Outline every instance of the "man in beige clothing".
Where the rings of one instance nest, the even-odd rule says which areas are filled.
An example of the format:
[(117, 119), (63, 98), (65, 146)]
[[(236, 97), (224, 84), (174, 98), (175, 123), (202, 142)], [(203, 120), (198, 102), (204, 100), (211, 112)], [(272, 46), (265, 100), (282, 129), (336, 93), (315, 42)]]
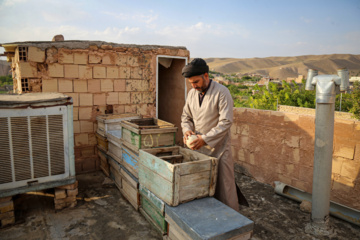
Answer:
[(192, 142), (192, 149), (219, 159), (218, 176), (217, 184), (215, 194), (215, 198), (237, 211), (239, 210), (239, 206), (234, 177), (234, 164), (232, 159), (230, 130), (233, 120), (233, 101), (229, 90), (224, 86), (209, 79), (209, 67), (203, 59), (196, 58), (182, 69), (182, 74), (194, 88), (189, 91), (181, 118), (181, 124), (185, 142), (188, 136), (195, 134), (199, 137)]

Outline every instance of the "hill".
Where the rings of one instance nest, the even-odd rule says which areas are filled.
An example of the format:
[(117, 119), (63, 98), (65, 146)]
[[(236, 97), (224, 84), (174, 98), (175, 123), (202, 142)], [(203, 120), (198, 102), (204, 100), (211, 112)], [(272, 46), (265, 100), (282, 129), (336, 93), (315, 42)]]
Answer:
[(0, 60), (0, 76), (4, 76), (11, 75), (10, 69), (11, 69), (10, 63), (4, 60)]
[(246, 58), (242, 59), (234, 58), (207, 58), (205, 59), (209, 66), (210, 70), (227, 74), (236, 73), (243, 74), (241, 75), (254, 73), (272, 77), (273, 78), (285, 79), (288, 77), (296, 77), (299, 75), (303, 75), (306, 77), (308, 69), (317, 69), (320, 74), (336, 74), (337, 69), (347, 67), (351, 76), (360, 75), (360, 55), (342, 54), (333, 54), (331, 55), (309, 55), (290, 57), (278, 57), (256, 58)]

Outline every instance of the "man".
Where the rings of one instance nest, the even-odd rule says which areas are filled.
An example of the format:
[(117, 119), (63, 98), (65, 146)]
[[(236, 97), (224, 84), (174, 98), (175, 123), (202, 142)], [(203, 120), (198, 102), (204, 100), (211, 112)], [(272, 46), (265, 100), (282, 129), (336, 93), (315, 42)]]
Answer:
[(181, 124), (184, 137), (184, 143), (190, 135), (196, 134), (198, 138), (191, 143), (191, 149), (219, 159), (217, 186), (216, 185), (215, 198), (237, 211), (239, 210), (238, 200), (234, 176), (234, 165), (231, 152), (231, 141), (230, 130), (233, 120), (233, 101), (230, 93), (228, 89), (222, 85), (209, 79), (209, 67), (203, 59), (196, 58), (183, 68), (182, 75), (186, 78), (193, 87), (188, 94), (181, 118)]

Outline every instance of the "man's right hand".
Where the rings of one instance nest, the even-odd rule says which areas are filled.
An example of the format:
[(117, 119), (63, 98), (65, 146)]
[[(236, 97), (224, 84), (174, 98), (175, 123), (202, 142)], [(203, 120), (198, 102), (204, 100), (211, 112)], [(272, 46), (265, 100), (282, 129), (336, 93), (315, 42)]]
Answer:
[(195, 132), (188, 130), (190, 131), (185, 132), (183, 139), (184, 144), (186, 145), (186, 141), (189, 136), (194, 135), (195, 135)]

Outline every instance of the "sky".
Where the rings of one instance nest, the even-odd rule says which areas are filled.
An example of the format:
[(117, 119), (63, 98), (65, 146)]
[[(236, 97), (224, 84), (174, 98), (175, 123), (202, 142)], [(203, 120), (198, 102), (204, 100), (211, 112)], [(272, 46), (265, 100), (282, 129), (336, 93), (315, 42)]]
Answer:
[[(205, 1), (197, 0), (188, 1), (150, 0), (47, 0), (0, 0), (0, 43), (7, 43), (21, 41), (51, 41), (54, 35), (63, 34), (66, 40), (97, 40), (116, 43), (150, 45), (185, 46), (190, 52), (191, 57), (243, 58), (332, 54), (360, 54), (360, 0), (240, 0), (209, 0)], [(5, 50), (0, 47), (0, 54)]]

